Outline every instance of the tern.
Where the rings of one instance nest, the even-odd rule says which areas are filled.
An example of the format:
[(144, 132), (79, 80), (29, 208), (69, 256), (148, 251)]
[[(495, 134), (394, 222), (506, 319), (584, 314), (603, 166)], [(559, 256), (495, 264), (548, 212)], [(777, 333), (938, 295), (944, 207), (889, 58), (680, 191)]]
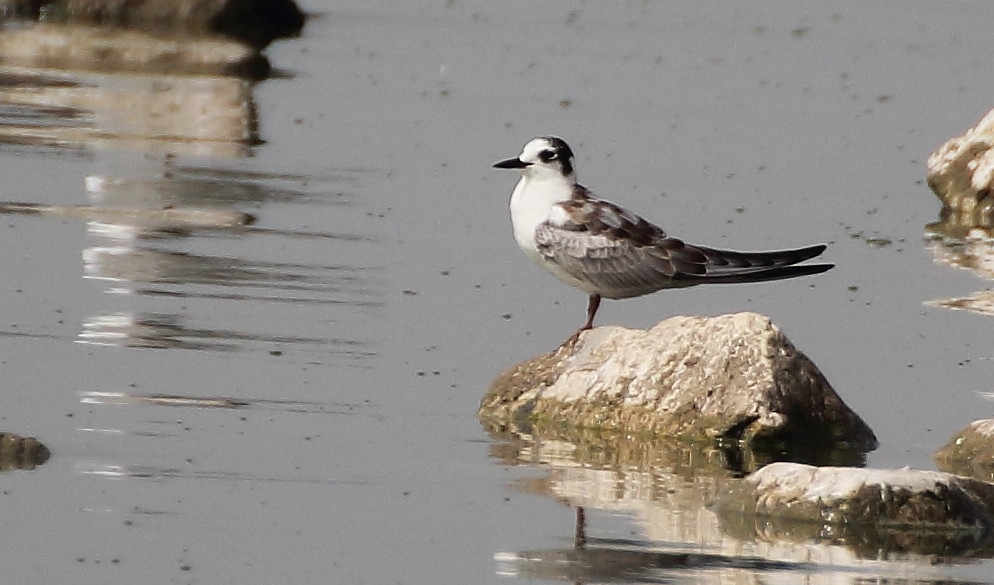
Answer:
[(784, 279), (821, 273), (833, 268), (832, 264), (796, 265), (822, 253), (827, 247), (822, 244), (787, 250), (744, 252), (725, 250), (690, 244), (666, 234), (660, 227), (613, 203), (598, 198), (588, 189), (577, 183), (572, 150), (563, 139), (544, 135), (528, 141), (518, 156), (494, 164), (494, 168), (519, 170), (522, 175), (511, 194), (510, 209), (514, 238), (525, 254), (562, 281), (589, 294), (586, 320), (577, 333), (591, 329), (602, 298), (619, 299), (635, 297), (666, 289), (716, 283), (749, 283)]

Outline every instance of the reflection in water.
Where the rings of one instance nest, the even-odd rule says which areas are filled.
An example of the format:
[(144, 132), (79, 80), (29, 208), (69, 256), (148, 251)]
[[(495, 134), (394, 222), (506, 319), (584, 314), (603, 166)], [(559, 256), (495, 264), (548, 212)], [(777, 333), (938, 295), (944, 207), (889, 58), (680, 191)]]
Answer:
[(936, 262), (966, 269), (983, 278), (990, 280), (994, 279), (994, 236), (985, 230), (974, 230), (962, 237), (953, 237), (934, 234), (928, 239), (927, 244)]
[[(382, 279), (376, 263), (377, 237), (355, 219), (367, 216), (353, 204), (368, 169), (322, 170), (318, 173), (260, 169), (256, 159), (240, 163), (260, 143), (251, 81), (234, 76), (173, 73), (166, 74), (18, 67), (0, 66), (0, 149), (83, 152), (95, 158), (94, 170), (80, 181), (89, 200), (83, 205), (0, 201), (0, 213), (85, 222), (90, 243), (81, 251), (84, 279), (104, 287), (110, 307), (90, 309), (76, 341), (90, 345), (223, 352), (255, 352), (285, 361), (367, 368), (379, 344), (367, 322), (382, 306)], [(83, 404), (105, 407), (263, 410), (306, 415), (380, 416), (365, 405), (300, 401), (219, 396), (193, 396), (183, 392), (150, 395), (83, 390), (79, 398)], [(79, 473), (108, 478), (304, 481), (342, 483), (328, 480), (287, 479), (128, 462), (100, 463), (85, 461), (76, 466)], [(130, 440), (176, 438), (175, 426), (144, 420), (137, 429), (79, 428), (78, 432)], [(265, 212), (267, 221), (255, 222)]]
[(179, 478), (189, 478), (203, 480), (240, 482), (253, 481), (262, 481), (317, 484), (365, 486), (371, 484), (370, 480), (357, 479), (343, 480), (295, 477), (289, 478), (254, 476), (250, 474), (205, 470), (190, 470), (173, 467), (161, 467), (134, 465), (125, 466), (92, 462), (82, 462), (76, 466), (76, 471), (81, 474), (117, 480), (132, 479), (139, 479), (155, 481), (167, 481)]
[[(926, 226), (926, 243), (933, 256), (935, 262), (969, 270), (979, 277), (988, 280), (994, 280), (994, 228), (988, 224), (975, 225), (962, 223), (945, 213), (943, 220)], [(966, 296), (937, 299), (925, 302), (926, 305), (956, 310), (965, 310), (984, 315), (994, 315), (994, 293), (988, 290), (980, 290)]]
[(0, 214), (13, 214), (36, 215), (60, 218), (98, 220), (117, 223), (96, 223), (106, 226), (109, 233), (116, 228), (140, 229), (142, 233), (151, 234), (158, 233), (169, 234), (186, 233), (191, 230), (228, 229), (251, 225), (256, 220), (253, 215), (241, 212), (217, 209), (188, 208), (142, 209), (110, 209), (87, 206), (48, 205), (20, 202), (0, 202)]
[(990, 558), (994, 552), (994, 539), (983, 530), (911, 530), (904, 528), (862, 524), (854, 525), (831, 523), (822, 524), (787, 520), (775, 517), (767, 517), (758, 522), (755, 516), (749, 518), (744, 515), (721, 513), (720, 518), (722, 530), (729, 536), (746, 542), (793, 543), (800, 545), (817, 542), (819, 546), (831, 545), (852, 551), (858, 559), (874, 559), (881, 558), (892, 561), (929, 562), (933, 564), (941, 562), (950, 563), (961, 562), (968, 558)]
[(123, 392), (80, 392), (80, 404), (128, 404), (139, 402), (161, 406), (185, 406), (201, 408), (237, 408), (249, 405), (246, 401), (233, 398), (211, 397), (182, 396), (171, 394), (153, 394), (145, 396), (130, 394)]
[[(237, 209), (245, 203), (266, 204), (268, 193), (273, 193), (285, 203), (330, 204), (340, 208), (339, 216), (347, 217), (352, 210), (347, 196), (330, 188), (356, 181), (355, 171), (327, 174), (328, 183), (280, 173), (273, 180), (278, 186), (270, 189), (265, 174), (191, 168), (178, 165), (167, 157), (162, 178), (134, 180), (93, 174), (85, 182), (94, 205), (67, 209), (50, 206), (29, 208), (34, 214), (88, 218), (87, 230), (101, 242), (82, 251), (85, 278), (110, 282), (109, 292), (162, 305), (173, 298), (188, 307), (181, 315), (164, 310), (118, 310), (90, 317), (83, 325), (79, 342), (140, 348), (164, 348), (229, 351), (290, 345), (300, 348), (310, 346), (311, 362), (343, 359), (353, 365), (376, 354), (374, 340), (351, 334), (321, 335), (282, 334), (260, 329), (258, 320), (240, 320), (228, 327), (194, 325), (198, 319), (188, 303), (196, 307), (218, 302), (235, 302), (246, 306), (283, 305), (292, 314), (320, 308), (361, 314), (378, 311), (382, 304), (380, 271), (369, 263), (372, 255), (361, 250), (378, 245), (374, 236), (332, 232), (312, 232), (274, 227), (249, 227), (251, 216)], [(284, 262), (245, 256), (252, 249), (257, 254), (290, 247), (289, 238), (306, 247), (311, 242), (325, 242), (337, 262)], [(293, 181), (308, 185), (294, 201)], [(0, 205), (0, 212), (24, 212), (19, 208)], [(244, 309), (245, 315), (259, 312), (260, 308)], [(197, 247), (211, 250), (210, 254), (194, 252)], [(212, 197), (200, 197), (209, 190)]]
[[(802, 575), (817, 571), (818, 565), (808, 562), (782, 562), (753, 557), (734, 557), (717, 554), (693, 553), (650, 548), (644, 543), (611, 539), (594, 539), (584, 548), (496, 553), (495, 558), (498, 564), (497, 574), (521, 578), (582, 583), (636, 582), (641, 583), (669, 583), (684, 577), (693, 577), (696, 583), (724, 583), (726, 577), (754, 577), (758, 573), (791, 571), (791, 577), (811, 584), (813, 575)], [(713, 579), (703, 578), (709, 571)]]
[[(880, 579), (900, 575), (910, 583), (957, 582), (932, 579), (936, 561), (954, 565), (965, 557), (990, 555), (990, 544), (976, 534), (926, 534), (876, 531), (873, 527), (840, 527), (827, 524), (777, 524), (769, 520), (737, 525), (717, 516), (708, 506), (724, 487), (741, 479), (740, 463), (762, 467), (769, 456), (739, 455), (730, 459), (724, 449), (695, 446), (664, 440), (571, 429), (515, 432), (492, 429), (492, 456), (503, 465), (539, 466), (547, 471), (545, 478), (521, 480), (513, 486), (520, 491), (550, 496), (578, 509), (570, 549), (534, 550), (496, 553), (499, 572), (520, 577), (581, 582), (668, 582), (692, 576), (695, 583), (724, 583), (740, 579), (755, 580), (757, 574), (788, 573), (783, 582), (837, 583), (841, 571)], [(598, 517), (603, 514), (633, 516), (644, 537), (624, 542), (598, 537)], [(851, 455), (821, 455), (821, 460), (846, 459)]]
[(100, 345), (116, 345), (138, 348), (164, 348), (198, 350), (231, 351), (245, 348), (240, 342), (258, 342), (270, 344), (309, 344), (319, 346), (341, 346), (330, 351), (356, 358), (375, 356), (372, 351), (362, 349), (370, 345), (355, 340), (328, 338), (314, 338), (253, 334), (217, 329), (195, 329), (182, 326), (177, 315), (144, 313), (140, 315), (122, 314), (97, 316), (83, 323), (83, 330), (79, 335), (79, 342)]
[(256, 116), (250, 82), (236, 77), (116, 74), (5, 66), (0, 68), (0, 143), (44, 148), (160, 152), (226, 157), (242, 157), (247, 155), (251, 146), (258, 143)]
[(107, 392), (85, 391), (80, 393), (80, 403), (85, 404), (114, 405), (144, 405), (189, 408), (215, 408), (278, 411), (288, 413), (303, 414), (361, 415), (379, 418), (378, 414), (374, 413), (368, 403), (357, 404), (353, 403), (338, 403), (286, 400), (222, 397), (203, 397), (172, 394), (150, 394), (146, 395), (123, 392)]
[(953, 297), (942, 299), (937, 299), (925, 302), (926, 305), (955, 310), (965, 310), (984, 315), (994, 315), (994, 292), (990, 291), (977, 291), (970, 295), (963, 297)]
[(343, 188), (353, 189), (360, 185), (360, 180), (371, 169), (323, 169), (317, 173), (292, 173), (262, 172), (249, 166), (242, 168), (204, 167), (178, 164), (174, 157), (166, 156), (162, 176), (125, 178), (94, 174), (85, 177), (85, 188), (93, 199), (102, 205), (111, 206), (147, 204), (151, 206), (176, 208), (201, 207), (226, 209), (233, 205), (276, 203), (346, 206), (351, 204), (348, 194)]
[[(109, 291), (139, 298), (210, 302), (221, 301), (254, 304), (286, 305), (292, 311), (309, 311), (308, 307), (339, 307), (344, 310), (375, 311), (381, 306), (380, 283), (373, 268), (344, 264), (308, 264), (268, 261), (176, 251), (166, 247), (181, 236), (156, 229), (154, 235), (146, 236), (143, 229), (118, 224), (109, 230), (107, 224), (91, 224), (91, 233), (108, 241), (107, 245), (93, 246), (83, 251), (84, 277), (111, 282)], [(241, 320), (233, 328), (199, 327), (186, 324), (192, 316), (150, 311), (131, 311), (92, 316), (84, 323), (79, 338), (80, 342), (133, 347), (226, 350), (246, 349), (246, 343), (312, 346), (314, 350), (354, 360), (375, 356), (374, 341), (353, 335), (321, 336), (288, 335), (248, 329), (258, 327), (257, 323)], [(278, 237), (271, 233), (260, 233), (257, 237)], [(187, 231), (182, 238), (195, 236)]]
[[(276, 411), (288, 413), (311, 415), (360, 416), (377, 418), (381, 416), (370, 403), (341, 403), (223, 397), (204, 397), (169, 394), (150, 394), (146, 395), (123, 392), (80, 392), (80, 400), (82, 404), (107, 406), (212, 409), (237, 409), (249, 411)], [(219, 480), (239, 482), (250, 481), (272, 481), (302, 483), (364, 485), (370, 482), (361, 479), (353, 480), (340, 480), (316, 478), (311, 479), (295, 476), (286, 478), (256, 475), (249, 473), (197, 469), (189, 466), (181, 467), (156, 466), (136, 464), (113, 464), (83, 461), (76, 464), (76, 471), (81, 474), (110, 479), (141, 479), (161, 482), (179, 478), (189, 478), (203, 480)], [(127, 432), (116, 428), (78, 428), (79, 432), (103, 435), (140, 437), (155, 439), (178, 436), (175, 431), (145, 429)], [(155, 421), (148, 421), (144, 425), (155, 425)]]
[[(200, 396), (177, 394), (138, 394), (130, 392), (79, 391), (80, 404), (135, 409), (147, 414), (152, 409), (238, 410), (246, 412), (278, 412), (297, 415), (318, 416), (355, 416), (380, 420), (382, 416), (377, 407), (369, 402), (354, 403), (215, 396)], [(279, 477), (256, 474), (250, 471), (240, 472), (221, 471), (214, 469), (200, 469), (189, 460), (182, 466), (151, 465), (140, 463), (111, 463), (82, 460), (75, 465), (76, 472), (85, 475), (115, 480), (136, 479), (163, 482), (178, 479), (219, 480), (236, 482), (259, 481), (345, 485), (369, 485), (369, 481), (360, 478), (346, 480), (301, 477), (295, 474), (291, 477)], [(129, 430), (118, 428), (76, 428), (78, 432), (92, 435), (159, 440), (183, 436), (177, 430), (174, 419), (158, 419), (154, 417), (141, 417), (140, 427)], [(267, 467), (261, 464), (258, 468), (263, 470)]]
[(305, 296), (285, 298), (294, 302), (335, 303), (349, 303), (358, 306), (372, 306), (379, 303), (368, 298), (375, 286), (366, 268), (343, 265), (310, 265), (249, 260), (229, 257), (200, 255), (159, 249), (151, 247), (110, 246), (106, 247), (90, 247), (83, 251), (84, 273), (87, 278), (144, 283), (173, 283), (228, 286), (278, 290), (287, 293), (337, 293), (337, 298), (309, 297)]
[[(369, 369), (378, 351), (376, 320), (383, 301), (378, 239), (355, 200), (369, 169), (310, 170), (261, 168), (260, 158), (249, 159), (260, 140), (251, 82), (237, 77), (199, 74), (143, 74), (0, 66), (0, 149), (53, 155), (82, 154), (77, 164), (94, 163), (79, 180), (87, 199), (79, 202), (75, 194), (50, 194), (56, 201), (0, 202), (0, 213), (33, 215), (31, 226), (78, 220), (87, 230), (81, 251), (84, 289), (102, 288), (107, 307), (86, 305), (77, 341), (94, 346), (114, 346), (118, 349), (76, 352), (110, 358), (131, 376), (162, 375), (150, 384), (167, 390), (159, 394), (93, 391), (104, 384), (100, 377), (79, 380), (87, 421), (75, 430), (83, 445), (73, 469), (85, 477), (188, 486), (191, 481), (312, 483), (322, 485), (370, 485), (353, 470), (342, 470), (342, 477), (305, 477), (297, 466), (283, 474), (271, 470), (301, 450), (265, 426), (238, 425), (228, 436), (218, 432), (228, 421), (305, 419), (320, 430), (346, 419), (314, 419), (320, 416), (381, 418), (370, 404), (292, 400), (304, 391), (292, 376), (274, 381), (232, 376), (262, 398), (244, 398), (224, 374), (251, 362), (247, 370), (281, 374), (290, 368), (270, 367), (270, 360), (313, 372), (312, 365)], [(201, 355), (173, 352), (170, 370), (130, 370), (135, 348), (161, 350), (142, 357), (153, 362), (165, 350), (197, 350)], [(177, 423), (178, 417), (201, 417), (220, 423), (200, 435)], [(314, 375), (318, 392), (332, 394), (349, 376)], [(209, 378), (185, 371), (189, 363), (216, 365)], [(244, 359), (200, 359), (205, 352), (242, 352)], [(108, 505), (85, 508), (123, 510), (137, 491)], [(187, 455), (192, 452), (218, 455), (204, 466)], [(227, 438), (241, 458), (221, 451)], [(243, 452), (247, 433), (265, 435), (250, 439), (251, 452)], [(114, 443), (109, 450), (92, 449), (91, 442)], [(218, 395), (195, 396), (191, 384)]]
[[(121, 175), (97, 172), (81, 178), (91, 205), (55, 205), (30, 202), (0, 202), (0, 213), (83, 220), (96, 243), (82, 251), (85, 278), (108, 282), (114, 305), (87, 318), (77, 341), (101, 345), (228, 351), (275, 345), (309, 348), (308, 363), (339, 362), (354, 365), (377, 354), (367, 327), (354, 326), (356, 317), (366, 317), (380, 309), (382, 282), (373, 260), (376, 236), (358, 229), (351, 196), (369, 169), (339, 169), (314, 173), (258, 169), (258, 164), (220, 164), (216, 161), (247, 158), (261, 141), (253, 95), (254, 80), (238, 76), (247, 69), (225, 65), (242, 53), (213, 49), (198, 53), (188, 43), (172, 48), (147, 38), (148, 51), (166, 50), (162, 58), (141, 65), (128, 61), (129, 34), (85, 29), (40, 26), (23, 32), (39, 44), (22, 47), (0, 66), (0, 147), (101, 153)], [(306, 213), (293, 212), (296, 222), (251, 227), (260, 209), (301, 205), (335, 208), (333, 218), (322, 217), (319, 230), (299, 223)], [(116, 59), (88, 60), (103, 44), (66, 52), (60, 34), (124, 44), (108, 50)], [(334, 327), (335, 335), (301, 334), (299, 323), (315, 326), (314, 309)], [(36, 47), (55, 47), (60, 58), (81, 60), (50, 67), (52, 55)], [(290, 250), (292, 261), (273, 257), (273, 251)], [(225, 39), (198, 39), (200, 50)], [(140, 165), (126, 159), (142, 154)], [(312, 258), (334, 258), (333, 262), (314, 262)], [(287, 325), (294, 334), (277, 331)]]

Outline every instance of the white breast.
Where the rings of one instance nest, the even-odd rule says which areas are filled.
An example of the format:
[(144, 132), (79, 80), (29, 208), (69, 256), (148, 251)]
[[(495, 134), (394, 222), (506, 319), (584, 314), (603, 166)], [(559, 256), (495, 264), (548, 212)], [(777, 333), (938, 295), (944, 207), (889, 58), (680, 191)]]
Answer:
[(535, 231), (540, 224), (548, 220), (556, 204), (570, 199), (573, 185), (563, 178), (534, 178), (525, 176), (521, 178), (515, 187), (510, 200), (510, 211), (514, 236), (520, 248), (535, 260), (540, 260), (535, 241)]
[(534, 261), (563, 282), (592, 294), (596, 291), (587, 283), (569, 274), (557, 264), (545, 258), (539, 253), (535, 238), (536, 230), (539, 225), (547, 221), (560, 225), (567, 219), (564, 210), (556, 204), (571, 199), (574, 184), (562, 177), (540, 179), (524, 177), (518, 183), (513, 191), (510, 203), (510, 209), (514, 236), (520, 248)]

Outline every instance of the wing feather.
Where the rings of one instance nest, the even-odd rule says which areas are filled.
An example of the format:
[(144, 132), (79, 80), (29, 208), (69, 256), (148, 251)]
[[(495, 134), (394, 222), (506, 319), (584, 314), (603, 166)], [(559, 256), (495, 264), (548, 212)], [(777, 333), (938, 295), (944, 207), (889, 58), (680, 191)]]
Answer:
[(683, 287), (708, 282), (749, 282), (783, 277), (780, 269), (820, 254), (824, 246), (769, 252), (738, 252), (695, 246), (666, 235), (661, 228), (612, 203), (594, 198), (586, 189), (578, 185), (573, 199), (557, 204), (549, 219), (536, 228), (535, 239), (539, 253), (546, 261), (553, 263), (582, 284), (581, 288), (608, 298), (625, 298), (649, 293), (665, 288)]

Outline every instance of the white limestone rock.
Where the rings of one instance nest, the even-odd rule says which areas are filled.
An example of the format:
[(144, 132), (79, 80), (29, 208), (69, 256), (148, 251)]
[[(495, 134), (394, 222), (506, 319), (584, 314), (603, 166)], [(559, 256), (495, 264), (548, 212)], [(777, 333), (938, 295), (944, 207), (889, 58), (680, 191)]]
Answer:
[[(935, 471), (904, 469), (870, 469), (847, 467), (816, 467), (794, 463), (779, 462), (768, 465), (735, 484), (728, 486), (715, 502), (713, 509), (725, 519), (736, 516), (771, 518), (781, 521), (811, 522), (823, 525), (868, 525), (893, 528), (912, 527), (934, 530), (964, 530), (983, 533), (994, 525), (994, 485), (973, 479)], [(757, 525), (754, 521), (746, 520), (746, 524)]]
[(944, 204), (944, 215), (953, 216), (947, 219), (959, 224), (970, 225), (989, 225), (994, 209), (994, 200), (991, 196), (991, 187), (994, 180), (994, 129), (994, 108), (963, 135), (951, 139), (930, 155), (927, 164), (927, 180), (930, 187)]
[(580, 334), (553, 352), (526, 361), (502, 373), (492, 385), (481, 403), (479, 416), (487, 422), (514, 421), (537, 425), (568, 426), (664, 435), (689, 440), (734, 439), (753, 445), (763, 441), (835, 444), (866, 450), (876, 447), (876, 438), (867, 425), (846, 406), (808, 357), (799, 352), (767, 317), (752, 312), (712, 317), (672, 317), (647, 331), (613, 327), (600, 327)]

